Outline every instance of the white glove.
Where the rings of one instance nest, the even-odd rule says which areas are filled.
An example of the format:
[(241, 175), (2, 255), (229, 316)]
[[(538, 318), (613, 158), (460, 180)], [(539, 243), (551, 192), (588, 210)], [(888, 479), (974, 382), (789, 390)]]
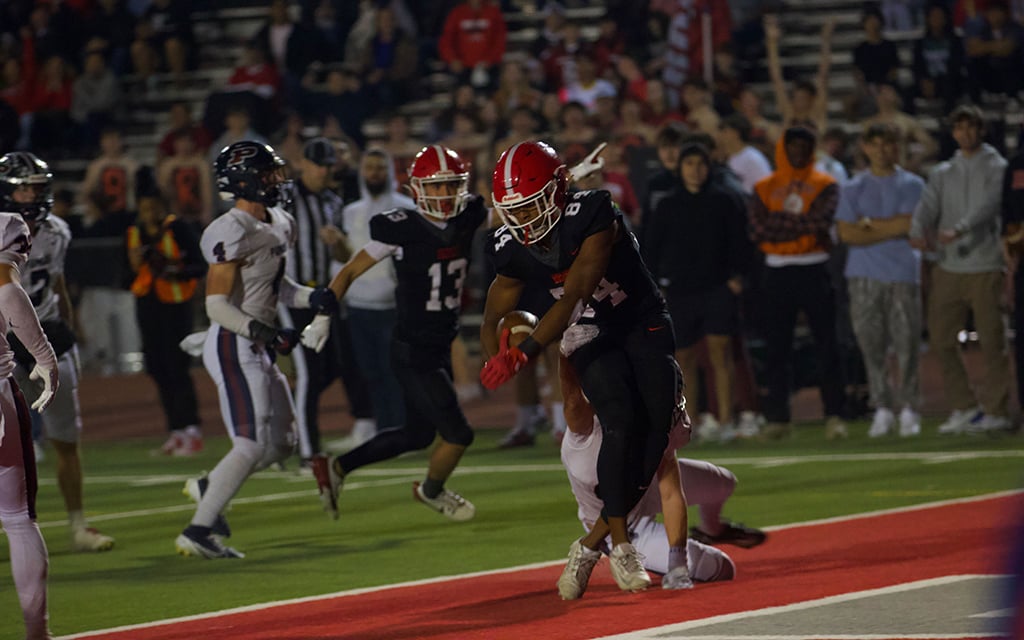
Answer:
[(207, 330), (190, 334), (179, 342), (179, 348), (190, 356), (197, 357), (201, 357), (203, 352), (204, 345), (207, 334)]
[(330, 334), (331, 322), (331, 317), (327, 315), (316, 315), (310, 324), (303, 329), (300, 339), (302, 345), (319, 353), (323, 348)]
[(30, 374), (30, 380), (35, 381), (42, 381), (43, 389), (36, 401), (30, 406), (34, 411), (41, 412), (50, 404), (59, 385), (57, 366), (50, 368), (44, 367), (37, 363), (34, 367)]
[(600, 154), (608, 144), (606, 142), (602, 142), (578, 164), (572, 167), (569, 171), (573, 181), (578, 181), (594, 172), (602, 169), (604, 165), (604, 159), (599, 157)]
[(661, 583), (663, 589), (670, 590), (692, 589), (694, 586), (689, 574), (688, 567), (684, 564), (671, 570), (663, 576)]

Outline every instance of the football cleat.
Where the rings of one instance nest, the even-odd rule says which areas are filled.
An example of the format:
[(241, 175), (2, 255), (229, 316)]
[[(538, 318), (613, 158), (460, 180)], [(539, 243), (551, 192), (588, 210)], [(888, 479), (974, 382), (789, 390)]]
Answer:
[(672, 569), (662, 577), (661, 585), (664, 590), (676, 590), (691, 589), (695, 587), (688, 568), (685, 564)]
[[(205, 493), (209, 485), (209, 479), (204, 472), (200, 477), (187, 479), (181, 493), (198, 504)], [(217, 536), (227, 538), (231, 536), (231, 530), (223, 514), (219, 514), (211, 526), (211, 534)]]
[(601, 551), (592, 550), (582, 545), (579, 539), (571, 544), (568, 556), (569, 560), (557, 582), (558, 591), (560, 596), (563, 600), (572, 600), (580, 598), (585, 592), (593, 569), (601, 557)]
[[(699, 542), (691, 538), (687, 542), (687, 550), (689, 574), (694, 582), (709, 582), (726, 581), (734, 579), (736, 572), (735, 564), (729, 556), (720, 549)], [(665, 588), (663, 578), (663, 588)]]
[(413, 488), (414, 498), (450, 519), (454, 521), (467, 521), (475, 517), (475, 506), (459, 495), (447, 489), (443, 489), (435, 498), (430, 498), (425, 495), (419, 482), (413, 482)]
[(535, 435), (524, 429), (515, 428), (506, 435), (501, 441), (498, 446), (499, 449), (504, 449), (524, 447), (534, 446), (535, 442)]
[(337, 473), (331, 458), (325, 454), (320, 453), (313, 456), (309, 461), (318, 487), (320, 499), (324, 510), (332, 519), (337, 520), (339, 516), (337, 505), (338, 497), (344, 482), (344, 476)]
[(242, 553), (230, 547), (225, 546), (209, 533), (203, 533), (203, 529), (190, 524), (177, 538), (175, 542), (176, 549), (179, 554), (188, 557), (194, 556), (209, 559), (227, 558), (232, 559), (246, 557)]
[(621, 543), (614, 547), (609, 557), (612, 576), (620, 588), (625, 591), (639, 591), (648, 588), (652, 581), (642, 563), (643, 557), (631, 543)]
[(71, 537), (71, 546), (73, 551), (80, 552), (95, 552), (108, 551), (114, 547), (115, 541), (111, 536), (104, 535), (94, 528), (90, 527), (85, 527), (72, 531)]
[(743, 548), (752, 548), (765, 542), (767, 535), (759, 529), (747, 527), (740, 523), (735, 523), (724, 521), (720, 532), (714, 536), (694, 527), (690, 528), (690, 537), (694, 540), (709, 545), (729, 544)]

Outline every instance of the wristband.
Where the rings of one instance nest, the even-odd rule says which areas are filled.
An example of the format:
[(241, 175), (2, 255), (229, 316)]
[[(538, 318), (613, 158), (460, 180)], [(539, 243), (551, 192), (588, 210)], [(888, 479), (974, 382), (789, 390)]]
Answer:
[(532, 336), (528, 336), (518, 345), (518, 349), (529, 359), (533, 358), (541, 352), (543, 348)]

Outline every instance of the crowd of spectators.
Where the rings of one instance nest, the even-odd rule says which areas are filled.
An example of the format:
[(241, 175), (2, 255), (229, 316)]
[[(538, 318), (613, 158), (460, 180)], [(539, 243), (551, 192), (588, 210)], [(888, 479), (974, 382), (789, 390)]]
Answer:
[[(821, 22), (816, 74), (798, 78), (787, 68), (782, 3), (758, 0), (605, 0), (606, 13), (583, 20), (568, 17), (593, 3), (568, 0), (447, 0), (439, 3), (398, 0), (269, 0), (265, 20), (236, 48), (240, 54), (225, 84), (214, 87), (201, 105), (178, 100), (167, 109), (153, 170), (169, 211), (201, 230), (223, 207), (210, 181), (209, 163), (221, 147), (241, 139), (270, 141), (295, 170), (305, 141), (315, 133), (339, 141), (345, 150), (332, 174), (337, 190), (357, 189), (352, 175), (364, 150), (377, 146), (388, 153), (400, 188), (413, 155), (426, 143), (441, 142), (472, 162), (475, 190), (489, 194), (489, 171), (502, 149), (530, 138), (550, 141), (570, 167), (606, 141), (601, 179), (642, 237), (662, 193), (684, 188), (677, 167), (679, 147), (693, 143), (689, 156), (708, 161), (713, 181), (726, 181), (745, 199), (756, 197), (754, 184), (779, 167), (782, 134), (796, 125), (815, 132), (815, 169), (841, 182), (870, 166), (856, 136), (873, 124), (891, 125), (899, 132), (899, 165), (921, 175), (958, 146), (944, 128), (923, 128), (919, 114), (947, 114), (959, 103), (1015, 104), (1024, 60), (1024, 15), (1004, 0), (886, 0), (864, 3), (859, 42), (853, 50), (853, 88), (841, 96), (842, 116), (829, 111), (834, 19)], [(50, 3), (22, 0), (0, 6), (0, 150), (26, 148), (50, 160), (84, 155), (93, 159), (77, 195), (73, 227), (80, 236), (121, 236), (132, 218), (134, 161), (122, 142), (135, 96), (154, 96), (162, 83), (185, 89), (190, 71), (208, 66), (198, 42), (190, 0), (82, 0)], [(434, 99), (430, 114), (411, 115), (403, 106)], [(525, 32), (505, 18), (512, 13), (536, 16)], [(730, 358), (721, 335), (713, 357), (719, 365)], [(766, 112), (760, 86), (770, 86), (773, 112)], [(992, 145), (1005, 154), (1002, 130), (996, 125)], [(712, 16), (710, 33), (701, 29), (704, 14)], [(839, 349), (857, 342), (838, 336)], [(844, 414), (859, 412), (849, 399)], [(479, 299), (484, 281), (470, 293)], [(754, 283), (756, 268), (744, 276)]]

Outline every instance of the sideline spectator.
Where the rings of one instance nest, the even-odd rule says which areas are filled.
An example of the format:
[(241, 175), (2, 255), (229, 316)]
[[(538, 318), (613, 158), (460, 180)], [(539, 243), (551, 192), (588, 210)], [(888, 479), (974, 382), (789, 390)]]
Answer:
[(943, 112), (949, 113), (963, 93), (965, 53), (963, 41), (954, 31), (948, 5), (940, 0), (932, 0), (926, 11), (925, 34), (914, 42), (912, 72), (916, 80), (914, 95), (930, 100), (942, 100)]
[(712, 105), (712, 95), (706, 82), (699, 78), (693, 77), (686, 80), (682, 86), (682, 102), (686, 111), (685, 122), (692, 130), (701, 132), (713, 137), (718, 134), (720, 117)]
[(875, 124), (888, 124), (896, 129), (900, 142), (897, 147), (900, 153), (898, 161), (902, 167), (920, 174), (927, 165), (937, 157), (939, 149), (938, 142), (921, 124), (917, 119), (901, 110), (901, 100), (897, 87), (890, 82), (882, 82), (877, 89), (877, 114), (864, 121), (861, 125), (865, 131)]
[(831, 65), (831, 41), (836, 22), (834, 18), (827, 19), (820, 32), (821, 46), (817, 73), (813, 81), (800, 80), (795, 83), (791, 91), (787, 91), (783, 75), (779, 53), (779, 42), (781, 38), (781, 30), (777, 15), (766, 15), (764, 19), (769, 72), (771, 77), (777, 110), (782, 117), (782, 127), (787, 130), (791, 127), (799, 125), (812, 127), (819, 134), (824, 132), (827, 126), (828, 88), (828, 76)]
[[(1001, 307), (1005, 262), (1001, 251), (1000, 230), (1001, 196), (1006, 162), (996, 149), (983, 142), (984, 120), (979, 108), (966, 105), (953, 110), (949, 118), (949, 125), (959, 150), (951, 159), (936, 166), (931, 173), (923, 197), (914, 212), (910, 234), (911, 245), (918, 250), (936, 252), (935, 264), (932, 269), (927, 320), (931, 350), (936, 355), (942, 370), (945, 396), (954, 411), (938, 430), (940, 434), (998, 431), (1009, 428), (1008, 409), (1010, 370)], [(972, 392), (961, 356), (958, 334), (964, 327), (970, 311), (978, 335), (985, 372), (977, 393)]]
[(646, 252), (645, 247), (651, 242), (650, 233), (653, 228), (657, 210), (661, 200), (670, 195), (676, 187), (679, 152), (687, 133), (685, 126), (680, 123), (668, 123), (659, 130), (655, 144), (660, 169), (648, 178), (644, 191), (645, 195), (641, 215), (640, 243), (642, 251)]
[(461, 82), (468, 82), (478, 88), (491, 88), (496, 79), (495, 68), (500, 64), (506, 49), (506, 24), (500, 8), (489, 0), (466, 0), (451, 10), (446, 19), (438, 44), (440, 57), (448, 66), (451, 73)]
[(187, 130), (180, 130), (174, 138), (174, 155), (166, 159), (158, 168), (157, 183), (165, 201), (160, 203), (160, 208), (164, 207), (165, 202), (169, 205), (170, 213), (182, 222), (189, 225), (198, 237), (205, 226), (212, 222), (213, 217), (214, 197), (210, 167), (204, 154), (195, 148), (192, 134)]
[[(80, 202), (87, 210), (88, 226), (94, 226), (113, 216), (123, 215), (135, 210), (135, 176), (139, 164), (130, 156), (126, 154), (119, 129), (110, 127), (102, 132), (100, 138), (100, 155), (89, 163), (79, 191)], [(114, 234), (103, 235), (121, 235), (123, 229)]]
[(821, 376), (819, 386), (826, 418), (825, 435), (829, 440), (847, 437), (846, 425), (840, 417), (844, 409), (845, 394), (836, 329), (835, 297), (827, 267), (831, 242), (829, 235), (838, 199), (838, 186), (832, 177), (815, 169), (813, 164), (817, 136), (811, 128), (795, 125), (787, 129), (777, 148), (776, 171), (756, 184), (750, 208), (751, 235), (764, 255), (763, 293), (771, 302), (761, 313), (764, 325), (768, 394), (764, 403), (764, 412), (768, 423), (762, 432), (768, 437), (777, 438), (790, 434), (790, 376), (794, 332), (799, 311), (805, 313), (818, 353), (819, 370), (830, 374)]
[[(862, 135), (860, 146), (869, 163), (868, 169), (842, 185), (836, 216), (839, 239), (849, 246), (845, 270), (852, 327), (865, 365), (874, 415), (868, 436), (875, 438), (895, 432), (898, 411), (899, 436), (908, 437), (920, 434), (920, 417), (917, 412), (920, 402), (919, 358), (922, 321), (920, 277), (921, 273), (920, 253), (908, 243), (912, 215), (924, 189), (924, 180), (895, 164), (899, 155), (900, 133), (893, 125), (872, 124)], [(897, 385), (890, 384), (889, 350), (894, 353), (898, 367)]]
[(968, 89), (974, 102), (980, 102), (983, 92), (1012, 96), (1021, 89), (1024, 64), (1021, 54), (1024, 43), (1024, 28), (1011, 19), (1007, 0), (990, 0), (981, 19), (969, 22), (965, 27), (965, 48), (967, 59), (967, 75)]
[(772, 168), (767, 158), (757, 149), (750, 144), (751, 130), (750, 122), (741, 114), (737, 113), (725, 118), (720, 122), (717, 140), (728, 166), (737, 176), (742, 184), (743, 192), (748, 196), (752, 195), (754, 186), (757, 182), (771, 174)]

